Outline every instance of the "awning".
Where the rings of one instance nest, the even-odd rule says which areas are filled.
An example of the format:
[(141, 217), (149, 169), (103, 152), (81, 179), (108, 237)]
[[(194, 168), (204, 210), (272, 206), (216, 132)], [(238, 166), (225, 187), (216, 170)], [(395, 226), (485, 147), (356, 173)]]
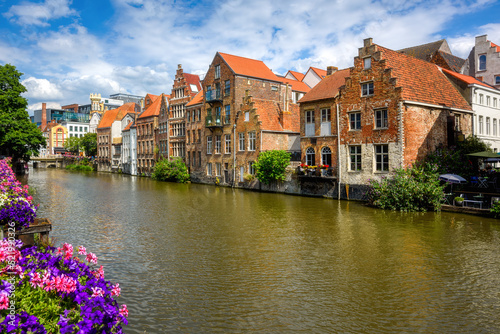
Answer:
[(492, 152), (488, 151), (484, 151), (480, 152), (468, 154), (467, 155), (471, 157), (484, 158), (500, 158), (500, 155), (497, 153)]

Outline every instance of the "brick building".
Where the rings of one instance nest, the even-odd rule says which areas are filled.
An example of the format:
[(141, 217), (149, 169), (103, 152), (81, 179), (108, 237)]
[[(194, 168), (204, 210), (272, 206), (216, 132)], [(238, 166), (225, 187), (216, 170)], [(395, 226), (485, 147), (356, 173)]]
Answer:
[(254, 174), (253, 164), (262, 150), (281, 149), (291, 151), (299, 151), (299, 105), (293, 102), (294, 92), (306, 92), (310, 89), (302, 82), (277, 76), (261, 61), (217, 52), (203, 81), (204, 98), (202, 110), (202, 120), (206, 128), (202, 132), (202, 165), (205, 170), (205, 183), (218, 178), (221, 183), (230, 184), (244, 181), (245, 174)]
[(204, 133), (205, 125), (201, 119), (202, 110), (204, 99), (203, 90), (200, 91), (190, 102), (186, 104), (186, 164), (188, 167), (190, 174), (192, 174), (194, 179), (199, 179), (202, 175), (204, 171), (202, 167), (202, 158), (201, 158), (203, 149), (202, 144), (202, 133)]
[(137, 135), (137, 173), (140, 174), (150, 175), (157, 159), (159, 156), (156, 143), (158, 142), (156, 138), (157, 134), (158, 134), (159, 116), (168, 112), (167, 103), (167, 98), (165, 94), (162, 94), (157, 97), (148, 95), (145, 101), (146, 108), (138, 117), (136, 121)]
[(433, 63), (442, 67), (449, 70), (456, 72), (460, 72), (462, 67), (466, 60), (459, 57), (453, 55), (446, 40), (442, 38), (442, 40), (437, 41), (403, 49), (397, 51), (399, 52), (428, 62)]
[(161, 156), (165, 157), (182, 158), (185, 162), (186, 150), (186, 104), (191, 101), (194, 96), (201, 90), (201, 85), (199, 76), (183, 72), (182, 66), (179, 63), (176, 73), (173, 85), (169, 100), (169, 107), (166, 114), (159, 117), (159, 140), (161, 143)]
[(336, 67), (328, 67), (327, 76), (313, 88), (299, 101), (300, 105), (300, 128), (302, 161), (309, 166), (329, 165), (330, 175), (336, 176), (338, 135), (337, 126), (337, 102), (340, 87), (344, 85), (345, 79), (349, 74), (351, 70), (347, 69), (338, 71)]
[(136, 118), (142, 108), (137, 103), (129, 102), (115, 109), (107, 110), (104, 112), (96, 130), (97, 134), (97, 154), (98, 170), (111, 172), (120, 169), (122, 159), (121, 155), (122, 137), (122, 132), (124, 128)]
[[(442, 72), (438, 66), (376, 45), (371, 38), (364, 40), (364, 46), (360, 49), (344, 85), (340, 90), (339, 105), (339, 120), (340, 138), (338, 170), (341, 184), (366, 185), (369, 179), (380, 179), (396, 168), (407, 166), (423, 158), (438, 147), (454, 145), (457, 138), (471, 134), (472, 110), (468, 103)], [(455, 120), (460, 116), (461, 128), (459, 132), (455, 131)]]

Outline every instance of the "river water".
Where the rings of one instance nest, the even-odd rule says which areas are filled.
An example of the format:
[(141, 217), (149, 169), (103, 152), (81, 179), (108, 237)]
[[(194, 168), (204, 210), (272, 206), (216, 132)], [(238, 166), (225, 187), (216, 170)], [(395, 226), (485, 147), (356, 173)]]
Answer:
[(41, 204), (37, 216), (51, 219), (53, 227), (51, 234), (59, 245), (65, 242), (80, 245), (97, 254), (100, 264), (104, 265), (106, 278), (119, 283), (123, 292), (118, 302), (127, 304), (130, 313), (127, 333), (500, 333), (500, 220), (448, 213), (401, 213), (372, 209), (355, 202), (254, 192), (205, 185), (164, 183), (149, 179), (116, 174), (94, 173), (89, 174), (50, 169), (30, 170), (28, 183), (37, 190), (36, 200)]

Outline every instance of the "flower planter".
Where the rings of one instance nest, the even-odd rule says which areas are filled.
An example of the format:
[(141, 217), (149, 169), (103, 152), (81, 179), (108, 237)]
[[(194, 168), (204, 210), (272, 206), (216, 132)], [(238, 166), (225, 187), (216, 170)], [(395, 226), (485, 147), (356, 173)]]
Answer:
[[(38, 233), (40, 234), (40, 241), (48, 243), (49, 233), (52, 228), (52, 224), (48, 219), (44, 218), (35, 218), (34, 222), (27, 227), (15, 232), (15, 238), (21, 240), (25, 246), (33, 246), (35, 243), (35, 234)], [(13, 230), (9, 230), (8, 225), (4, 225), (2, 229), (0, 229), (0, 240), (6, 237), (9, 237)]]

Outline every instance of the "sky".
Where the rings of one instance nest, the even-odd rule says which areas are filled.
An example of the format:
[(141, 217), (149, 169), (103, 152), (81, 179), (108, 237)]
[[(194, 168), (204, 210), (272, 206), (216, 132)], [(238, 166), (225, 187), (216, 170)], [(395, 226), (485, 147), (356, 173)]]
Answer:
[(395, 50), (446, 39), (454, 55), (466, 58), (473, 47), (475, 37), (486, 34), (490, 40), (500, 46), (500, 1), (482, 0), (465, 1), (457, 0), (308, 0), (200, 0), (42, 0), (22, 1), (0, 0), (0, 65), (12, 64), (22, 73), (21, 82), (28, 89), (24, 96), (28, 99), (30, 115), (45, 102), (50, 107), (72, 104), (89, 104), (89, 93), (99, 93), (104, 97), (117, 93), (124, 93), (136, 95), (170, 93), (178, 63), (182, 65), (184, 72), (204, 75), (217, 52), (221, 52), (261, 60), (277, 74), (284, 75), (289, 69), (305, 73), (310, 66), (326, 69), (327, 66), (350, 67), (365, 38), (372, 37), (374, 43)]

